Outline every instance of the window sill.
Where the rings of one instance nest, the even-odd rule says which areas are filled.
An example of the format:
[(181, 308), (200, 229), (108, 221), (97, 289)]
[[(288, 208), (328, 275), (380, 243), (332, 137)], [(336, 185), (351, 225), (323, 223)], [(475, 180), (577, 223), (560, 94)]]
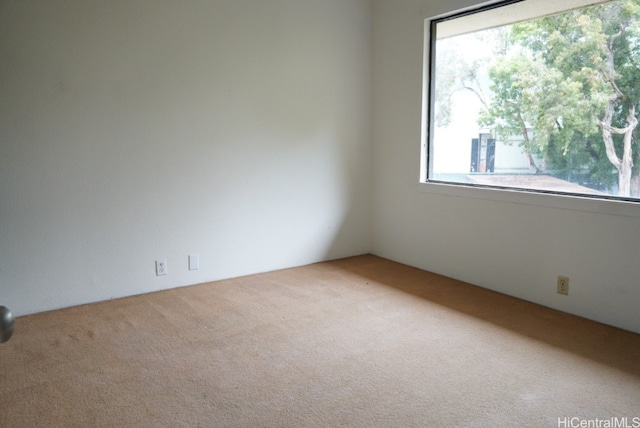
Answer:
[(500, 202), (560, 209), (636, 218), (640, 218), (640, 203), (569, 195), (539, 193), (532, 191), (510, 189), (492, 188), (434, 182), (422, 182), (418, 184), (420, 192), (455, 197), (486, 200)]

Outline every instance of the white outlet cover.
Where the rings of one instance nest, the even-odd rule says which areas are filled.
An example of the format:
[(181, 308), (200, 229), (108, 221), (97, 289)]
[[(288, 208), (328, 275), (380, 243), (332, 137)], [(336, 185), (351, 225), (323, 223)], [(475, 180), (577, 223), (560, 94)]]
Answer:
[(156, 260), (156, 274), (157, 276), (166, 275), (167, 273), (167, 260), (165, 259), (158, 259), (160, 260)]
[(199, 268), (199, 255), (197, 254), (192, 254), (190, 255), (189, 256), (189, 270), (198, 270)]

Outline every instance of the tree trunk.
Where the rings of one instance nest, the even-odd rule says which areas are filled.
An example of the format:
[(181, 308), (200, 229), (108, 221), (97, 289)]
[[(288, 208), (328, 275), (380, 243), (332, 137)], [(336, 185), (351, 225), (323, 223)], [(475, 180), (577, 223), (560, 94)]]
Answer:
[[(602, 120), (602, 133), (608, 159), (618, 171), (619, 188), (618, 193), (619, 196), (627, 197), (631, 196), (631, 183), (633, 162), (632, 159), (632, 134), (638, 124), (638, 120), (635, 116), (635, 106), (630, 106), (627, 118), (627, 126), (623, 129), (611, 127), (613, 114), (617, 101), (617, 97), (609, 101)], [(617, 155), (613, 140), (613, 133), (623, 135), (623, 155), (621, 160)]]
[(640, 175), (637, 175), (631, 179), (631, 196), (636, 198), (640, 197)]
[(632, 148), (633, 132), (639, 123), (635, 115), (635, 106), (630, 106), (627, 118), (627, 126), (624, 130), (623, 145), (623, 155), (620, 181), (624, 181), (625, 188), (624, 189), (624, 195), (621, 188), (620, 196), (631, 196), (631, 183), (633, 163)]
[[(638, 124), (638, 118), (635, 117), (635, 104), (630, 105), (626, 121), (628, 125), (624, 128), (616, 128), (611, 126), (614, 112), (615, 109), (625, 97), (618, 87), (615, 82), (616, 73), (615, 68), (613, 43), (625, 30), (621, 27), (619, 32), (610, 37), (607, 46), (607, 55), (605, 63), (605, 72), (613, 90), (615, 95), (610, 98), (608, 102), (601, 122), (603, 138), (608, 159), (618, 171), (619, 188), (618, 193), (619, 196), (627, 197), (631, 196), (631, 183), (633, 162), (632, 157), (632, 149), (631, 145), (634, 131)], [(612, 134), (616, 134), (623, 135), (623, 151), (622, 158), (619, 158), (616, 152)]]
[(606, 151), (606, 155), (610, 162), (616, 169), (618, 173), (619, 189), (619, 195), (623, 188), (624, 185), (621, 173), (621, 162), (616, 153), (611, 128), (612, 119), (616, 103), (616, 99), (611, 99), (607, 105), (602, 121), (602, 133)]
[[(631, 184), (632, 166), (633, 166), (631, 154), (631, 148), (632, 132), (635, 127), (632, 123), (629, 123), (629, 118), (627, 120), (628, 125), (625, 129), (619, 131), (624, 131), (623, 135), (623, 156), (620, 162), (620, 167), (618, 171), (619, 175), (619, 190), (618, 195), (621, 196), (626, 197), (630, 196), (631, 188)], [(629, 116), (633, 118), (630, 111)]]
[(536, 174), (540, 174), (543, 172), (537, 165), (531, 153), (531, 143), (526, 123), (520, 112), (517, 112), (518, 120), (520, 125), (523, 138), (522, 148), (524, 149), (524, 153), (529, 165), (529, 168), (535, 171)]
[(631, 196), (631, 167), (626, 167), (623, 163), (623, 168), (619, 172), (619, 187), (618, 196), (628, 197)]

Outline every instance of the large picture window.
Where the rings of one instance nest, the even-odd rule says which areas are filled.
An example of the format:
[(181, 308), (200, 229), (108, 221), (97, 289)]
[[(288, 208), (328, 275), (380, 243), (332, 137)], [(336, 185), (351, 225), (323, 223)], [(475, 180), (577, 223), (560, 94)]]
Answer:
[(430, 21), (430, 41), (427, 163), (426, 181), (557, 193), (640, 202), (640, 6), (640, 0), (617, 0), (613, 1), (575, 0), (563, 1), (524, 0), (499, 3), (478, 10)]

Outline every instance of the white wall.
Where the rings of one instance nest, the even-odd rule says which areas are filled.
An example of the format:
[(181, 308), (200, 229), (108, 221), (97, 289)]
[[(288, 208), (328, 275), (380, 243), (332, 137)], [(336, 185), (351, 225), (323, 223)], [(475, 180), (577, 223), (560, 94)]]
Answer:
[[(371, 8), (368, 0), (206, 0), (185, 2), (172, 0), (90, 1), (41, 0), (0, 3), (0, 284), (0, 302), (19, 315), (105, 299), (305, 264), (369, 251), (369, 217)], [(154, 259), (168, 258), (168, 276), (155, 277)], [(187, 270), (187, 255), (199, 253), (201, 270)]]
[[(474, 0), (372, 0), (372, 8), (367, 0), (206, 0), (189, 2), (142, 0), (124, 2), (43, 0), (0, 3), (0, 303), (19, 315), (71, 305), (292, 266), (372, 251), (376, 254), (640, 333), (640, 217), (478, 199), (420, 191), (419, 186), (423, 19), (474, 4)], [(571, 276), (571, 295), (565, 298), (554, 293), (558, 274)], [(168, 258), (169, 276), (155, 277), (154, 259)], [(201, 270), (187, 271), (187, 254), (200, 253)]]
[[(421, 109), (424, 19), (479, 3), (472, 0), (373, 0), (373, 38), (372, 253), (545, 305), (640, 333), (640, 215), (638, 207), (620, 210), (623, 215), (598, 213), (599, 203), (595, 211), (571, 209), (571, 204), (544, 206), (478, 199), (473, 192), (456, 196), (422, 190), (418, 184), (420, 169)], [(557, 275), (570, 276), (570, 296), (566, 297), (555, 293)], [(614, 212), (616, 207), (604, 211)]]

